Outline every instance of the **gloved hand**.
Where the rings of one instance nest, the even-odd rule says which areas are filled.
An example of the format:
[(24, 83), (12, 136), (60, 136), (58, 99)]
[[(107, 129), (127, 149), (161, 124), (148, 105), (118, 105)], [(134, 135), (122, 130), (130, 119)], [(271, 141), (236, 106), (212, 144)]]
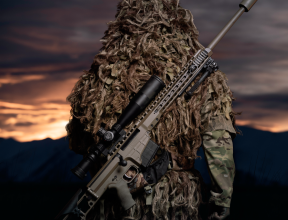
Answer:
[(208, 219), (211, 220), (228, 220), (230, 216), (230, 208), (228, 207), (224, 207), (215, 205), (214, 203), (210, 203), (209, 206), (209, 214)]

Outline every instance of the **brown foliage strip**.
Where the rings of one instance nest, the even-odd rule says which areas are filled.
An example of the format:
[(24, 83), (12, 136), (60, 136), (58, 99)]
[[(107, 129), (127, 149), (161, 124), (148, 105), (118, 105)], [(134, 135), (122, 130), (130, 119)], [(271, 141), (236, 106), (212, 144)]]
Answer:
[[(119, 3), (115, 20), (108, 23), (109, 27), (102, 39), (103, 46), (100, 53), (95, 56), (94, 61), (89, 71), (85, 71), (67, 98), (72, 107), (71, 114), (73, 118), (66, 127), (70, 141), (70, 148), (79, 154), (86, 154), (88, 145), (93, 141), (98, 141), (96, 134), (102, 122), (106, 124), (106, 129), (111, 127), (116, 121), (133, 96), (142, 87), (152, 74), (159, 76), (167, 83), (174, 77), (198, 49), (204, 48), (198, 41), (198, 31), (193, 22), (193, 17), (190, 11), (179, 6), (179, 0), (124, 0)], [(223, 73), (218, 71), (205, 80), (199, 87), (190, 101), (186, 103), (183, 97), (178, 98), (166, 111), (157, 125), (152, 132), (152, 139), (162, 147), (171, 150), (176, 149), (181, 155), (191, 157), (191, 159), (197, 157), (196, 153), (201, 144), (201, 133), (206, 129), (200, 115), (201, 109), (210, 97), (213, 101), (213, 106), (207, 120), (218, 111), (222, 111), (221, 102), (226, 97), (233, 99), (232, 94), (226, 83), (227, 79)], [(231, 109), (228, 113), (234, 120), (234, 114)], [(208, 88), (214, 90), (210, 95)], [(124, 129), (129, 130), (132, 123)], [(87, 137), (83, 141), (83, 134)]]
[(157, 219), (169, 219), (167, 215), (169, 213), (172, 220), (174, 219), (177, 214), (181, 213), (181, 219), (187, 219), (189, 215), (191, 217), (192, 215), (195, 220), (198, 216), (198, 208), (200, 204), (201, 200), (201, 196), (198, 181), (198, 177), (192, 177), (192, 175), (187, 172), (180, 171), (170, 171), (165, 174), (164, 178), (162, 178), (155, 188), (155, 196), (153, 200), (152, 209), (153, 213)]

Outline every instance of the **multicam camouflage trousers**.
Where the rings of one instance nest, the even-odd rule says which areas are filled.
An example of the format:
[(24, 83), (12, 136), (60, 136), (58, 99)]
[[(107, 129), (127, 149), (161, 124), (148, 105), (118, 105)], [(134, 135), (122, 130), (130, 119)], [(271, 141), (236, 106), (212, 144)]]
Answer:
[(203, 145), (204, 149), (209, 172), (211, 179), (213, 187), (217, 192), (211, 191), (212, 197), (210, 198), (210, 202), (214, 201), (216, 205), (226, 207), (230, 207), (231, 198), (233, 190), (233, 182), (235, 174), (235, 166), (233, 158), (233, 145), (230, 133), (225, 130), (218, 130), (210, 132), (206, 132), (203, 137)]

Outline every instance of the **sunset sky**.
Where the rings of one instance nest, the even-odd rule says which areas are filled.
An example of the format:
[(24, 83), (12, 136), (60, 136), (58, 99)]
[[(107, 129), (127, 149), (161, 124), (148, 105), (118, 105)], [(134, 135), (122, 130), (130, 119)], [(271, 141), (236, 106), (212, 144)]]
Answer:
[[(0, 7), (0, 138), (13, 138), (19, 141), (25, 141), (40, 140), (48, 137), (54, 139), (65, 136), (65, 126), (69, 120), (70, 110), (69, 104), (65, 100), (83, 70), (89, 69), (94, 56), (99, 50), (101, 46), (100, 40), (103, 36), (107, 27), (106, 23), (114, 19), (118, 0), (65, 0), (61, 1), (41, 0), (16, 0), (12, 1), (1, 1)], [(221, 70), (227, 74), (230, 86), (237, 100), (234, 105), (236, 111), (241, 111), (242, 115), (238, 117), (238, 125), (245, 125), (264, 130), (275, 132), (288, 131), (288, 20), (288, 0), (259, 0), (249, 13), (244, 13), (239, 20), (215, 49), (213, 57), (218, 63)], [(200, 33), (199, 39), (204, 46), (208, 44), (235, 13), (241, 0), (180, 0), (182, 7), (190, 9)]]

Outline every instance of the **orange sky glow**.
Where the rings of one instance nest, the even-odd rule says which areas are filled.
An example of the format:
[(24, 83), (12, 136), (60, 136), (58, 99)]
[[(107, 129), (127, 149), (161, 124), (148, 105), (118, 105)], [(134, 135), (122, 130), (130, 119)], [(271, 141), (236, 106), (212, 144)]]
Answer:
[(247, 126), (252, 127), (259, 130), (274, 132), (275, 133), (288, 131), (288, 118), (281, 122), (279, 121), (277, 122), (273, 121), (267, 122), (270, 124), (268, 125), (260, 125), (262, 124), (261, 122), (253, 121), (241, 120), (237, 120), (237, 125), (240, 126)]
[[(14, 103), (4, 102), (0, 102), (0, 114), (5, 115), (18, 115), (15, 117), (8, 117), (4, 122), (4, 124), (14, 129), (10, 130), (0, 129), (0, 137), (5, 138), (12, 138), (20, 142), (24, 142), (36, 140), (41, 140), (46, 138), (57, 139), (61, 138), (66, 136), (66, 132), (65, 127), (70, 117), (70, 108), (69, 104), (44, 103), (40, 105), (27, 105)], [(276, 121), (274, 120), (269, 121), (265, 121), (266, 125), (262, 121), (242, 120), (237, 120), (237, 125), (244, 126), (248, 126), (256, 128), (256, 129), (274, 132), (282, 132), (288, 130), (288, 118)]]
[[(0, 137), (5, 138), (13, 138), (18, 141), (25, 142), (35, 140), (41, 140), (46, 138), (57, 139), (66, 136), (65, 126), (69, 120), (70, 112), (70, 108), (68, 104), (57, 104), (45, 103), (38, 106), (26, 105), (18, 104), (14, 103), (0, 102), (0, 106), (8, 108), (10, 109), (0, 109), (0, 114), (16, 114), (16, 117), (8, 117), (4, 123), (15, 129), (11, 131), (2, 129), (0, 131)], [(28, 124), (30, 126), (24, 126)]]
[[(16, 87), (32, 81), (40, 85), (35, 88), (34, 96), (28, 100), (33, 104), (21, 104), (26, 102), (24, 97), (21, 101), (21, 93), (18, 94), (20, 103), (0, 101), (0, 114), (2, 121), (2, 125), (0, 128), (0, 138), (12, 138), (20, 142), (26, 142), (36, 140), (41, 140), (47, 138), (58, 139), (66, 136), (66, 132), (65, 127), (70, 117), (70, 106), (68, 102), (65, 102), (66, 97), (68, 96), (77, 80), (77, 78), (74, 78), (61, 81), (53, 81), (51, 86), (45, 81), (45, 77), (34, 75), (36, 77), (20, 77), (14, 80), (8, 74), (6, 80), (0, 78), (0, 82), (3, 85), (13, 85)], [(55, 102), (52, 100), (59, 100), (60, 103)]]

